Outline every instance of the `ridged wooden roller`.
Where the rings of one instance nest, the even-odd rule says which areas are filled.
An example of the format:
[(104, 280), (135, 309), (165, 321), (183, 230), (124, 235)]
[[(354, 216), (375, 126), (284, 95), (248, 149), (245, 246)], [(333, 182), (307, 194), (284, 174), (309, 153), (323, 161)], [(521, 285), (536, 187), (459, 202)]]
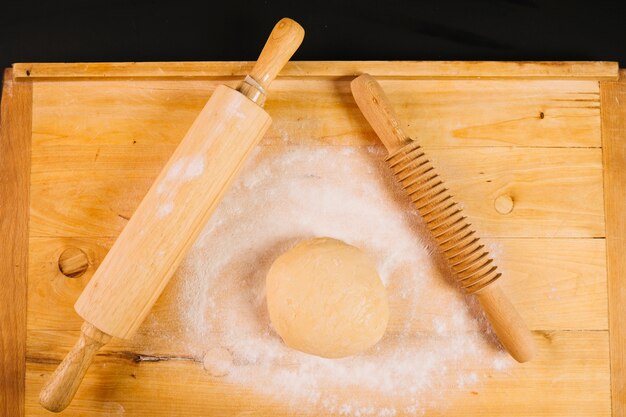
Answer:
[(461, 284), (469, 293), (473, 293), (492, 283), (501, 276), (488, 252), (475, 233), (459, 205), (454, 200), (420, 146), (414, 140), (390, 155), (387, 159), (396, 177), (408, 194), (426, 223)]
[(423, 150), (417, 142), (405, 135), (391, 106), (383, 90), (374, 78), (365, 73), (352, 81), (351, 87), (356, 103), (389, 152), (387, 160), (395, 176), (405, 190), (423, 218), (460, 284), (468, 293), (476, 295), (501, 343), (518, 362), (526, 362), (533, 357), (535, 349), (532, 335), (516, 310), (500, 287), (497, 281), (501, 276), (493, 260), (472, 227), (459, 204), (455, 201)]

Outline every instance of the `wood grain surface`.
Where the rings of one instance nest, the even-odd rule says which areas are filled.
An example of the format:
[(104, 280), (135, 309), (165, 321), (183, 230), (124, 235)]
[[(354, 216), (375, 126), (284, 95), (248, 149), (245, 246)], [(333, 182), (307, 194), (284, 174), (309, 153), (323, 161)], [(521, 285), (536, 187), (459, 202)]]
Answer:
[[(532, 330), (539, 352), (532, 362), (485, 375), (478, 389), (438, 393), (450, 398), (447, 412), (457, 415), (490, 415), (607, 416), (612, 413), (609, 344), (617, 340), (609, 333), (606, 250), (604, 213), (603, 172), (607, 126), (601, 123), (602, 102), (598, 80), (616, 80), (614, 65), (517, 65), (509, 64), (441, 63), (437, 79), (429, 63), (347, 63), (292, 63), (274, 84), (265, 108), (275, 121), (261, 144), (268, 147), (319, 145), (372, 146), (377, 140), (350, 96), (349, 75), (367, 71), (383, 73), (382, 83), (408, 133), (421, 139), (448, 185), (495, 254), (505, 276), (500, 282)], [(209, 65), (174, 63), (169, 67), (156, 64), (85, 64), (30, 67), (33, 84), (31, 196), (30, 212), (25, 416), (50, 415), (37, 404), (38, 390), (77, 338), (81, 320), (71, 307), (208, 97), (221, 81), (233, 86), (235, 75), (246, 70), (248, 63), (213, 63)], [(129, 341), (116, 340), (102, 349), (66, 415), (186, 416), (221, 415), (293, 415), (293, 409), (205, 373), (200, 358), (190, 357), (183, 346), (165, 338), (152, 338), (139, 329), (139, 337)], [(88, 257), (88, 268), (83, 276), (68, 278), (59, 271), (59, 258), (66, 248), (80, 248)], [(172, 299), (166, 291), (152, 310), (173, 333), (180, 323), (168, 320)], [(497, 211), (495, 201), (503, 195), (514, 203), (509, 214)], [(494, 79), (475, 79), (480, 72), (487, 68)], [(390, 332), (398, 332), (403, 324), (391, 321)], [(324, 412), (303, 407), (299, 414)], [(623, 300), (614, 299), (613, 308), (623, 308)], [(411, 325), (417, 330), (425, 324), (418, 320)], [(170, 68), (160, 79), (156, 72)], [(30, 63), (15, 66), (24, 71)]]
[(24, 412), (25, 384), (26, 310), (27, 290), (29, 190), (31, 127), (32, 84), (28, 82), (16, 82), (13, 78), (12, 71), (8, 68), (4, 73), (0, 118), (0, 416), (22, 416)]
[[(281, 73), (281, 77), (353, 77), (362, 73), (368, 73), (377, 77), (442, 78), (520, 78), (524, 79), (539, 78), (570, 79), (617, 79), (618, 66), (617, 62), (549, 62), (442, 61), (295, 61), (287, 64)], [(221, 78), (225, 76), (242, 77), (249, 73), (255, 62), (143, 62), (123, 63), (18, 63), (13, 66), (16, 78), (39, 78), (148, 77), (164, 78), (171, 77), (214, 77)]]
[(613, 417), (626, 417), (626, 322), (624, 318), (626, 311), (626, 260), (624, 253), (626, 246), (626, 218), (623, 211), (626, 206), (626, 71), (622, 70), (620, 80), (615, 82), (601, 82), (601, 97), (603, 121), (602, 126), (602, 137), (603, 143), (606, 228), (609, 317), (612, 398)]

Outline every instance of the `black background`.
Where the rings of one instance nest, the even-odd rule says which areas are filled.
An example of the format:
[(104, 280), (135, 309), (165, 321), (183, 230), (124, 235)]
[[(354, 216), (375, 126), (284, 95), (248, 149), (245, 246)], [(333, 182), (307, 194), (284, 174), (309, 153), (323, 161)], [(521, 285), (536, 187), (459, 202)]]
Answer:
[(15, 62), (254, 60), (274, 23), (285, 15), (296, 20), (307, 30), (304, 43), (294, 58), (298, 60), (603, 60), (620, 61), (622, 67), (626, 67), (626, 1), (609, 2), (539, 1), (534, 0), (420, 1), (298, 1), (245, 1), (223, 0), (219, 2), (175, 1), (168, 2), (148, 1), (88, 1), (46, 2), (12, 0), (0, 7), (0, 65), (5, 68)]

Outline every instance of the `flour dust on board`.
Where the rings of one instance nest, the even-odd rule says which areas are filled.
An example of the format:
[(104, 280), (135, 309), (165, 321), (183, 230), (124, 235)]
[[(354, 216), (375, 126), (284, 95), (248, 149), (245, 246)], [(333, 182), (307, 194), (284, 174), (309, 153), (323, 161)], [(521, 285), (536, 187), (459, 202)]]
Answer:
[[(135, 340), (145, 346), (155, 343), (181, 343), (180, 349), (203, 364), (210, 374), (301, 410), (305, 404), (328, 413), (357, 416), (392, 416), (398, 414), (422, 414), (431, 409), (444, 411), (449, 398), (480, 388), (481, 380), (489, 373), (505, 371), (513, 362), (499, 347), (475, 301), (461, 292), (443, 261), (433, 249), (434, 245), (418, 214), (389, 173), (382, 147), (294, 146), (258, 146), (189, 253), (162, 298), (168, 310), (158, 309), (149, 316)], [(324, 359), (287, 348), (270, 326), (265, 300), (264, 285), (266, 273), (275, 258), (301, 240), (319, 236), (331, 237), (361, 248), (374, 259), (389, 296), (390, 319), (386, 334), (378, 344), (364, 354), (341, 359)], [(175, 320), (179, 334), (167, 335), (163, 322)]]

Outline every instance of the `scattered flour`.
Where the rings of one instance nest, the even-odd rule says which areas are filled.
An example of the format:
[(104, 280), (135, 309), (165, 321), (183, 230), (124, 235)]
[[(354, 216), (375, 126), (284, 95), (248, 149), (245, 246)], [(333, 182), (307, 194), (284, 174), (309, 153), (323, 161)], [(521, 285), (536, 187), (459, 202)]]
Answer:
[(157, 195), (165, 194), (165, 201), (160, 204), (158, 211), (159, 218), (167, 217), (173, 210), (174, 208), (175, 188), (172, 186), (176, 183), (183, 183), (202, 175), (204, 171), (204, 155), (198, 155), (191, 157), (182, 157), (172, 164), (165, 176), (158, 185), (156, 189)]
[[(175, 320), (181, 333), (174, 337), (183, 342), (183, 349), (230, 384), (236, 384), (303, 410), (306, 403), (327, 414), (351, 416), (394, 416), (398, 414), (421, 415), (431, 409), (443, 410), (454, 395), (479, 387), (481, 376), (504, 370), (513, 362), (498, 346), (473, 298), (465, 296), (451, 279), (449, 271), (436, 253), (421, 220), (391, 176), (384, 160), (386, 154), (381, 147), (263, 146), (257, 148), (187, 256), (165, 294), (174, 311), (167, 311), (167, 319), (156, 312), (151, 313), (140, 333), (165, 338), (162, 320)], [(364, 354), (342, 359), (324, 359), (288, 349), (271, 329), (266, 309), (264, 289), (265, 275), (274, 259), (299, 241), (319, 236), (326, 236), (343, 240), (364, 250), (374, 259), (389, 295), (391, 316), (386, 335), (379, 344)], [(223, 359), (215, 361), (206, 355), (217, 350)]]
[(219, 377), (227, 375), (230, 371), (230, 369), (233, 365), (233, 357), (231, 352), (227, 349), (220, 347), (209, 349), (205, 354), (203, 360), (203, 368), (213, 376)]
[(179, 159), (170, 167), (165, 176), (157, 186), (157, 193), (161, 194), (172, 188), (171, 185), (182, 181), (188, 181), (201, 175), (204, 171), (204, 156), (199, 155), (192, 157), (183, 157)]
[(158, 212), (160, 218), (164, 217), (171, 213), (174, 207), (174, 203), (172, 201), (168, 201), (160, 206)]
[(186, 180), (194, 178), (199, 176), (203, 173), (204, 169), (204, 156), (196, 156), (191, 158), (185, 170), (185, 174), (183, 175), (183, 179)]

